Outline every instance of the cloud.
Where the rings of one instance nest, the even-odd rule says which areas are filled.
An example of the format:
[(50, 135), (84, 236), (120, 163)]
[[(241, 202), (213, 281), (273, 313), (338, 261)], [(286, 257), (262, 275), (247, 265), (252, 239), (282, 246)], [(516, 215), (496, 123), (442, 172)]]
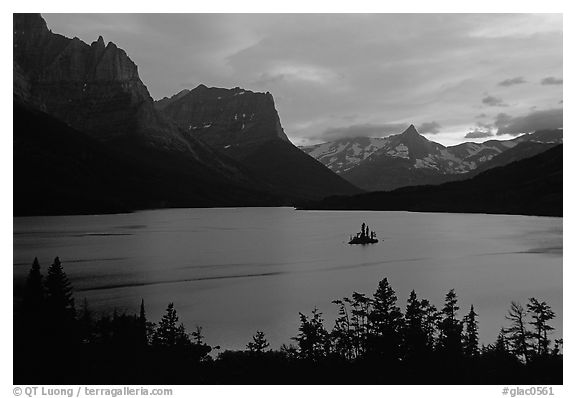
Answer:
[(518, 77), (510, 78), (504, 80), (499, 82), (498, 85), (500, 86), (507, 87), (520, 84), (526, 83), (525, 79), (523, 77), (519, 76)]
[[(561, 97), (557, 89), (563, 86), (540, 86), (540, 79), (549, 76), (562, 77), (562, 16), (541, 14), (221, 14), (46, 14), (49, 29), (70, 37), (76, 36), (90, 43), (101, 35), (124, 49), (137, 65), (140, 76), (154, 98), (170, 96), (181, 90), (183, 81), (188, 89), (202, 83), (208, 86), (236, 87), (272, 93), (283, 127), (290, 138), (312, 139), (335, 127), (394, 121), (436, 121), (443, 127), (434, 139), (447, 145), (456, 144), (477, 120), (491, 121), (501, 109), (517, 115), (530, 113), (530, 106), (536, 105), (543, 109), (554, 106)], [(490, 94), (502, 97), (509, 107), (488, 106), (479, 101)], [(534, 83), (505, 88), (497, 83), (519, 76)], [(354, 121), (339, 119), (343, 115), (359, 115)], [(480, 112), (487, 112), (487, 119), (473, 119)], [(180, 62), (164, 62), (177, 58)]]
[(476, 115), (475, 118), (484, 118), (488, 116), (486, 113), (483, 113)]
[(483, 130), (477, 129), (470, 132), (465, 135), (465, 138), (474, 139), (478, 139), (485, 138), (493, 136), (492, 132), (488, 130)]
[(393, 123), (373, 124), (367, 123), (365, 124), (358, 124), (342, 127), (328, 128), (317, 138), (329, 141), (345, 138), (364, 137), (382, 137), (403, 132), (408, 126), (408, 124), (402, 123)]
[(482, 103), (488, 106), (499, 107), (506, 107), (507, 105), (502, 99), (497, 97), (488, 95), (482, 99)]
[(432, 122), (425, 122), (418, 126), (417, 129), (418, 130), (420, 134), (437, 134), (441, 131), (438, 129), (442, 126), (441, 125), (435, 121), (430, 121)]
[(537, 130), (563, 128), (563, 109), (550, 109), (548, 110), (543, 110), (535, 111), (524, 116), (516, 117), (512, 117), (502, 113), (497, 116), (495, 120), (494, 125), (498, 128), (497, 135), (502, 135), (506, 134), (513, 135), (518, 135)]
[(541, 80), (541, 84), (544, 85), (561, 85), (563, 84), (563, 80), (562, 78), (550, 77), (546, 77)]

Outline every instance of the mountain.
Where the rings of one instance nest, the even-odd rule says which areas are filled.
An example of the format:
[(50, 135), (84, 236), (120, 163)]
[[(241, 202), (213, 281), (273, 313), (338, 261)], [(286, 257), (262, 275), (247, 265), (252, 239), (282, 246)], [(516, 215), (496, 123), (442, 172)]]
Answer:
[(191, 158), (171, 155), (166, 152), (143, 148), (130, 154), (116, 150), (107, 143), (103, 143), (44, 112), (15, 102), (14, 107), (13, 186), (14, 216), (112, 213), (132, 211), (138, 209), (173, 207), (199, 207), (264, 206), (281, 204), (280, 200), (267, 192), (259, 191), (214, 176), (213, 172)]
[(208, 87), (201, 85), (187, 92), (179, 94), (156, 102), (156, 107), (178, 124), (181, 129), (185, 130), (187, 135), (205, 142), (214, 149), (220, 151), (239, 162), (258, 177), (268, 182), (275, 192), (292, 199), (307, 198), (318, 198), (336, 194), (351, 194), (361, 192), (357, 188), (337, 175), (315, 160), (305, 154), (291, 143), (284, 132), (271, 94), (254, 92), (236, 87), (232, 89)]
[[(13, 14), (14, 28), (14, 73), (13, 81), (15, 154), (22, 160), (14, 167), (27, 166), (26, 156), (35, 156), (28, 162), (44, 168), (46, 162), (65, 151), (64, 157), (70, 156), (75, 148), (82, 154), (96, 141), (97, 154), (104, 159), (113, 158), (131, 165), (128, 169), (132, 174), (118, 173), (129, 180), (136, 179), (151, 186), (144, 191), (150, 198), (135, 198), (133, 194), (124, 203), (123, 208), (179, 206), (234, 206), (275, 204), (282, 203), (278, 197), (270, 193), (270, 185), (254, 175), (241, 164), (180, 129), (176, 124), (156, 109), (153, 100), (139, 77), (137, 68), (124, 51), (112, 43), (105, 44), (102, 37), (89, 45), (76, 38), (70, 39), (51, 32), (40, 14)], [(63, 180), (58, 183), (71, 199), (81, 194), (72, 192), (76, 185), (68, 173), (59, 168), (50, 179), (55, 183), (59, 174)], [(94, 207), (85, 194), (84, 201), (73, 206), (79, 212), (90, 212)], [(83, 175), (90, 179), (90, 173), (82, 174), (81, 170), (89, 170), (93, 165), (81, 166), (81, 157), (72, 162), (78, 167), (76, 181)], [(109, 197), (116, 195), (123, 199), (124, 191), (111, 191)], [(55, 148), (55, 142), (68, 148)], [(120, 185), (111, 184), (110, 188), (119, 189)], [(33, 121), (19, 120), (29, 116)], [(19, 214), (26, 213), (24, 205)], [(78, 136), (72, 140), (74, 130)], [(20, 170), (15, 170), (15, 175), (20, 175)], [(137, 170), (147, 170), (144, 175)]]
[[(447, 147), (432, 141), (419, 134), (412, 124), (403, 134), (391, 135), (384, 138), (360, 138), (346, 139), (301, 148), (302, 150), (323, 163), (349, 181), (359, 187), (369, 191), (391, 190), (406, 186), (434, 184), (469, 178), (489, 168), (503, 165), (518, 159), (533, 156), (547, 149), (552, 145), (562, 142), (562, 129), (523, 135), (512, 140), (504, 141), (492, 140), (482, 143), (466, 142), (455, 146)], [(521, 150), (515, 151), (509, 156), (501, 156), (521, 143), (531, 143), (535, 145), (524, 145)]]
[(562, 145), (557, 145), (538, 155), (511, 163), (505, 166), (492, 168), (468, 180), (452, 182), (431, 186), (406, 187), (388, 192), (375, 192), (346, 197), (333, 197), (303, 205), (303, 209), (340, 210), (374, 210), (397, 211), (474, 213), (515, 214), (547, 216), (562, 216), (563, 168), (563, 160)]
[(357, 137), (355, 138), (344, 138), (334, 141), (308, 146), (301, 146), (300, 149), (323, 164), (336, 173), (340, 174), (354, 167), (387, 144), (388, 140), (385, 138)]

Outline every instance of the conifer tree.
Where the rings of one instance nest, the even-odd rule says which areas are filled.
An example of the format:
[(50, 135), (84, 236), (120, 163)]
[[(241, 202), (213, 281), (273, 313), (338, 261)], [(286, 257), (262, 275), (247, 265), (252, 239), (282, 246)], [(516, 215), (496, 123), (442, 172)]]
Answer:
[(421, 306), (423, 314), (423, 329), (425, 333), (426, 339), (426, 346), (429, 351), (433, 349), (436, 345), (437, 327), (441, 319), (441, 315), (438, 311), (437, 308), (426, 299), (421, 300)]
[(370, 351), (379, 356), (384, 356), (390, 360), (397, 360), (400, 356), (400, 349), (402, 341), (401, 332), (402, 324), (403, 320), (401, 310), (396, 306), (397, 299), (396, 294), (385, 277), (379, 284), (372, 300), (372, 310), (369, 315), (370, 325), (369, 341)]
[(535, 332), (533, 335), (536, 340), (536, 355), (547, 355), (549, 351), (550, 340), (547, 334), (555, 329), (547, 322), (555, 318), (555, 313), (552, 311), (550, 306), (545, 302), (540, 302), (534, 298), (530, 298), (527, 307), (528, 313), (532, 314), (532, 321), (528, 322), (535, 327)]
[(142, 298), (140, 306), (140, 310), (138, 318), (138, 331), (139, 341), (140, 345), (145, 346), (148, 344), (148, 322), (147, 324), (145, 309), (144, 305), (144, 301)]
[(43, 281), (42, 282), (43, 277), (40, 270), (40, 265), (37, 258), (34, 258), (34, 260), (26, 280), (24, 295), (24, 306), (26, 311), (30, 313), (37, 313), (41, 311), (44, 303), (45, 295)]
[(513, 352), (525, 362), (527, 362), (530, 358), (531, 335), (527, 329), (527, 320), (526, 322), (527, 313), (521, 304), (513, 301), (506, 317), (513, 324), (508, 328), (506, 330), (506, 334), (512, 345)]
[(51, 316), (53, 316), (59, 319), (74, 319), (75, 315), (74, 299), (73, 296), (72, 288), (67, 276), (62, 267), (59, 257), (55, 257), (53, 264), (49, 267), (46, 282), (46, 303)]
[(457, 304), (457, 297), (453, 288), (446, 295), (444, 308), (442, 310), (442, 318), (439, 325), (440, 334), (439, 338), (440, 348), (444, 353), (452, 357), (459, 357), (462, 353), (462, 331), (463, 327), (461, 321), (457, 319), (457, 312), (459, 308)]
[(174, 348), (186, 346), (190, 344), (190, 340), (186, 332), (183, 324), (178, 325), (178, 316), (173, 303), (169, 303), (166, 311), (159, 323), (153, 337), (153, 345), (157, 347), (172, 349)]
[(299, 312), (300, 318), (299, 335), (293, 339), (297, 341), (301, 358), (307, 360), (318, 361), (325, 357), (329, 353), (330, 347), (329, 335), (324, 327), (322, 313), (315, 308), (310, 318)]
[(421, 357), (425, 351), (427, 346), (426, 335), (423, 325), (424, 325), (424, 309), (421, 302), (417, 298), (416, 292), (412, 290), (409, 297), (404, 317), (404, 326), (403, 331), (405, 354), (408, 359), (416, 359)]
[(256, 354), (262, 354), (269, 346), (269, 344), (265, 337), (265, 334), (261, 331), (257, 331), (255, 335), (252, 337), (252, 341), (247, 344), (247, 348), (251, 353)]
[(479, 343), (478, 336), (478, 319), (477, 321), (478, 314), (474, 312), (474, 307), (472, 304), (470, 311), (464, 318), (465, 331), (464, 336), (464, 353), (467, 357), (472, 358), (477, 357), (479, 353), (479, 349), (478, 347)]

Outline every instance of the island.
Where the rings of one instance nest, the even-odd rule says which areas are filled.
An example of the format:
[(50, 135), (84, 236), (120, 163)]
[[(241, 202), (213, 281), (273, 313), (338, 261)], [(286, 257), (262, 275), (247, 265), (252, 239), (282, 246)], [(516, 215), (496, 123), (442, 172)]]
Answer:
[(377, 243), (379, 239), (376, 239), (376, 234), (374, 231), (370, 231), (369, 227), (364, 223), (362, 223), (361, 230), (354, 236), (350, 236), (349, 244), (370, 244)]

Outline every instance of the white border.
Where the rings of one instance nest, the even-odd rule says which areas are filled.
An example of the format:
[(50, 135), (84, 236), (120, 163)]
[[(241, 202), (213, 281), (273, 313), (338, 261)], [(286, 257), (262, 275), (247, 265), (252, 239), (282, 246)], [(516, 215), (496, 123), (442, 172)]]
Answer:
[[(268, 0), (223, 0), (207, 2), (196, 2), (180, 0), (169, 2), (146, 2), (101, 0), (93, 2), (29, 0), (25, 2), (3, 2), (1, 16), (2, 48), (5, 56), (1, 66), (2, 120), (4, 137), (0, 158), (1, 164), (0, 171), (2, 186), (9, 187), (2, 196), (1, 231), (1, 247), (4, 261), (0, 302), (4, 319), (12, 319), (12, 277), (11, 272), (12, 234), (12, 102), (10, 97), (12, 68), (6, 53), (12, 58), (12, 12), (182, 12), (312, 12), (316, 13), (333, 12), (426, 12), (430, 13), (449, 12), (489, 12), (498, 13), (515, 12), (564, 13), (564, 71), (568, 71), (564, 77), (564, 102), (570, 110), (574, 90), (572, 72), (576, 70), (574, 62), (574, 28), (576, 20), (569, 1), (551, 0), (530, 0), (518, 1), (484, 0), (473, 3), (463, 1), (446, 0), (389, 2), (361, 0), (343, 2), (302, 0), (275, 2)], [(500, 386), (264, 386), (249, 386), (240, 388), (231, 386), (172, 386), (175, 392), (174, 396), (203, 396), (268, 397), (272, 395), (290, 397), (298, 395), (313, 396), (326, 393), (332, 396), (352, 397), (361, 396), (391, 396), (494, 397), (502, 396)], [(555, 396), (575, 396), (574, 381), (574, 322), (573, 318), (574, 289), (572, 288), (576, 263), (573, 248), (574, 236), (572, 207), (576, 202), (574, 186), (569, 176), (574, 176), (574, 161), (569, 157), (565, 160), (564, 203), (564, 268), (563, 272), (564, 290), (564, 386), (555, 387)], [(0, 329), (3, 355), (1, 361), (1, 396), (13, 396), (12, 375), (12, 328), (6, 321)], [(573, 150), (573, 136), (576, 132), (573, 113), (567, 112), (564, 116), (565, 143), (564, 152), (569, 155)], [(39, 201), (44, 193), (39, 193)]]

